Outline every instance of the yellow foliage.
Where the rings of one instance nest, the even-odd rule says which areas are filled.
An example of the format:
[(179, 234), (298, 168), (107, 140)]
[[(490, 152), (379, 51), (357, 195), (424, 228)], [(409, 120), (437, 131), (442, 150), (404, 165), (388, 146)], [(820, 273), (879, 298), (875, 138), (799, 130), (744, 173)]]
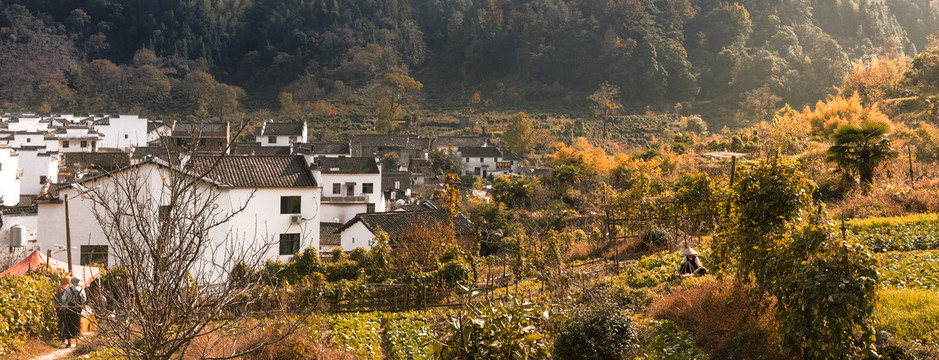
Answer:
[(851, 72), (845, 76), (840, 94), (858, 94), (862, 102), (868, 105), (899, 96), (901, 91), (901, 83), (904, 78), (904, 74), (909, 70), (909, 61), (901, 54), (888, 54), (867, 63), (860, 61), (855, 63)]
[(581, 175), (595, 177), (606, 177), (616, 165), (612, 158), (602, 149), (594, 147), (586, 138), (578, 137), (570, 147), (562, 143), (557, 143), (555, 152), (547, 156), (548, 161), (555, 166), (572, 165), (578, 166), (581, 170)]
[(824, 102), (818, 101), (814, 111), (807, 106), (803, 109), (803, 117), (811, 124), (812, 134), (827, 136), (833, 133), (838, 126), (846, 124), (859, 124), (865, 121), (882, 122), (892, 126), (893, 125), (890, 121), (887, 116), (875, 108), (863, 106), (859, 95), (856, 93), (850, 97), (846, 98), (842, 95), (836, 96)]

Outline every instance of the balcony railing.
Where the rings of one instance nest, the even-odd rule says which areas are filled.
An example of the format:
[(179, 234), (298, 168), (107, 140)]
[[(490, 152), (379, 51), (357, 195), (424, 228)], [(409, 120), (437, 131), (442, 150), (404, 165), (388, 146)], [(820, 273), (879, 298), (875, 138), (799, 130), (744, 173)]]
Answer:
[(366, 195), (362, 195), (358, 196), (323, 196), (321, 201), (331, 203), (365, 203), (369, 202), (369, 197)]

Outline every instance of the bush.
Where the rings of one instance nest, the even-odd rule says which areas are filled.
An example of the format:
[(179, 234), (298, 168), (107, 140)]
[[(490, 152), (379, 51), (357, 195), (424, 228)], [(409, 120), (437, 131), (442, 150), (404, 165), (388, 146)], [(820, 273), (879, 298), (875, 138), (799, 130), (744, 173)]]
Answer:
[(388, 345), (388, 354), (391, 359), (398, 360), (416, 360), (433, 359), (433, 344), (437, 334), (427, 325), (425, 320), (420, 313), (414, 313), (410, 314), (385, 314), (385, 333)]
[(589, 308), (580, 308), (573, 311), (569, 322), (560, 331), (555, 340), (553, 358), (558, 360), (595, 359), (621, 359), (633, 354), (639, 347), (638, 337), (629, 313), (611, 304), (599, 304)]
[(622, 273), (615, 278), (614, 282), (634, 288), (653, 287), (660, 284), (677, 280), (679, 278), (678, 271), (681, 260), (680, 254), (676, 252), (672, 253), (665, 251), (643, 257), (638, 261), (623, 268)]
[(658, 360), (662, 359), (673, 360), (704, 360), (708, 359), (708, 355), (700, 348), (695, 344), (694, 340), (688, 332), (682, 330), (674, 323), (668, 320), (658, 321), (654, 320), (649, 323), (653, 329), (649, 340), (642, 349), (641, 354), (637, 359), (642, 360)]
[(650, 226), (643, 230), (639, 237), (644, 249), (660, 249), (666, 247), (669, 243), (671, 236), (667, 231), (657, 226)]
[(696, 343), (714, 358), (720, 359), (733, 358), (754, 359), (758, 358), (783, 359), (778, 341), (778, 325), (774, 316), (775, 303), (770, 299), (752, 295), (753, 287), (729, 280), (718, 280), (708, 276), (701, 278), (693, 278), (685, 279), (685, 284), (675, 289), (670, 293), (655, 300), (650, 306), (649, 312), (654, 318), (669, 320), (692, 333)]
[(53, 301), (59, 278), (65, 275), (46, 271), (35, 271), (26, 275), (0, 278), (0, 355), (7, 355), (20, 349), (27, 337), (51, 337), (57, 333), (57, 317)]
[(491, 303), (487, 306), (480, 307), (470, 304), (466, 305), (465, 310), (449, 319), (447, 331), (435, 348), (435, 358), (443, 360), (470, 359), (539, 359), (546, 358), (548, 354), (548, 347), (545, 334), (540, 331), (539, 327), (546, 319), (547, 311), (538, 305), (511, 298), (505, 302)]
[(332, 338), (341, 348), (352, 353), (361, 359), (373, 359), (377, 360), (382, 359), (381, 344), (380, 317), (380, 313), (358, 313), (354, 314), (344, 314), (331, 316), (330, 321), (330, 325), (332, 329)]

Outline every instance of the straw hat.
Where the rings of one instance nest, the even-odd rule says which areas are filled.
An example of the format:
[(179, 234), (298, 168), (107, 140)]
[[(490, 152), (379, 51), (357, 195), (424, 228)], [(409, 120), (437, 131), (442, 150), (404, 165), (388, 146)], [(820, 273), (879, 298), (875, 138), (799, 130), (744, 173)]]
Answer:
[(688, 247), (689, 248), (684, 249), (681, 254), (684, 256), (696, 255), (699, 253), (692, 248)]

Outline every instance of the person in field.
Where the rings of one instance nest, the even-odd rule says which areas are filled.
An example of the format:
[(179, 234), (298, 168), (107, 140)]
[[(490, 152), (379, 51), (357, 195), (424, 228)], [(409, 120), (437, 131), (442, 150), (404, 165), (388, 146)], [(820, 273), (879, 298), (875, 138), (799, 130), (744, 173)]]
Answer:
[(700, 260), (698, 257), (698, 252), (689, 247), (682, 251), (683, 259), (680, 267), (679, 274), (682, 276), (699, 276), (707, 274), (707, 269), (702, 265)]

